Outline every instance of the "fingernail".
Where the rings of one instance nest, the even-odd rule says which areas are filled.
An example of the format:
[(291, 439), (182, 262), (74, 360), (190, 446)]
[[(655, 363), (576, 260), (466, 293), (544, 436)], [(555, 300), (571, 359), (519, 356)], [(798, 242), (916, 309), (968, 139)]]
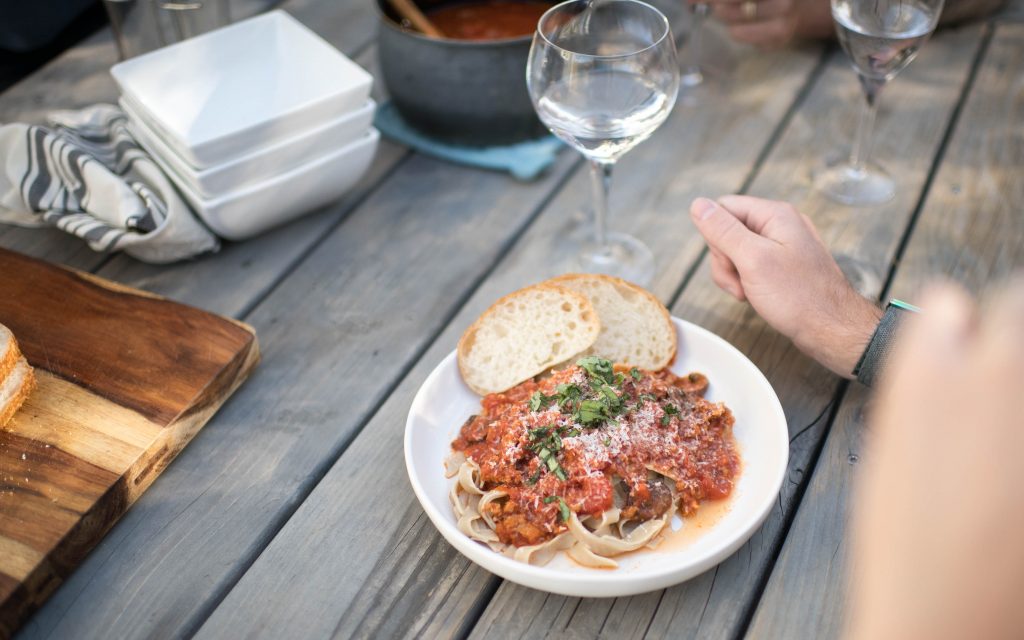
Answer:
[(709, 199), (701, 197), (695, 200), (693, 206), (694, 215), (699, 220), (705, 220), (713, 214), (716, 208), (716, 204)]

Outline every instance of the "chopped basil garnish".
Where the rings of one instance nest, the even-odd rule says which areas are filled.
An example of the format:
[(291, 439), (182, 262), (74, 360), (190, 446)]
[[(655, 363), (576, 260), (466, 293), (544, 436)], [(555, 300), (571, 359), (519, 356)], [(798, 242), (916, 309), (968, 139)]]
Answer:
[(579, 408), (573, 418), (581, 424), (588, 427), (596, 427), (603, 423), (611, 417), (607, 403), (592, 399), (587, 399), (580, 402)]
[(563, 522), (567, 522), (571, 517), (571, 512), (568, 506), (562, 497), (558, 496), (549, 496), (544, 499), (544, 503), (549, 504), (558, 500), (560, 513)]
[(529, 405), (530, 410), (536, 412), (547, 408), (558, 396), (547, 396), (539, 391), (535, 391), (530, 398)]
[(559, 480), (564, 481), (568, 478), (557, 461), (555, 453), (562, 449), (562, 441), (559, 433), (562, 429), (550, 425), (530, 430), (529, 435), (533, 442), (529, 448), (535, 453), (550, 472), (554, 473)]
[(611, 361), (594, 356), (590, 356), (578, 360), (576, 364), (587, 371), (591, 378), (603, 381), (609, 384), (615, 383), (615, 376)]
[(639, 381), (642, 379), (642, 375), (639, 370), (635, 366), (629, 370), (630, 375), (635, 381)]

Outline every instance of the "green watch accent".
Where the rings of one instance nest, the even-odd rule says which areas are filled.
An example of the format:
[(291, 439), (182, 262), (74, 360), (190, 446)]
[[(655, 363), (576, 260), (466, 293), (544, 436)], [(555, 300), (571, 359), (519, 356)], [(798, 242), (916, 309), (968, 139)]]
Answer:
[(916, 306), (901, 300), (895, 299), (891, 299), (888, 304), (890, 306), (894, 306), (899, 308), (905, 310), (917, 313), (921, 313), (922, 309)]

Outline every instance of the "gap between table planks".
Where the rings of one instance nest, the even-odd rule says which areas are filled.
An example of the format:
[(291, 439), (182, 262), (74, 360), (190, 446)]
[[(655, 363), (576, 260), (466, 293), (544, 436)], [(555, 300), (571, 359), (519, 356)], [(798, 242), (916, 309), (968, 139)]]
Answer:
[[(959, 281), (971, 292), (982, 292), (1024, 266), (1024, 220), (1018, 205), (1024, 201), (1024, 185), (1019, 178), (1024, 161), (1019, 122), (1024, 121), (1024, 93), (1007, 80), (1024, 75), (1024, 24), (997, 26), (933, 183), (887, 294), (905, 300), (914, 300), (925, 283), (939, 275)], [(810, 638), (837, 637), (842, 630), (848, 573), (848, 519), (851, 489), (870, 451), (865, 442), (870, 395), (864, 387), (853, 387), (844, 397), (841, 407), (750, 627), (750, 638)]]
[[(543, 179), (528, 185), (515, 183), (502, 174), (472, 171), (416, 156), (388, 176), (389, 189), (377, 189), (339, 227), (328, 233), (289, 278), (290, 287), (277, 287), (249, 317), (264, 339), (264, 367), (245, 398), (259, 400), (248, 408), (244, 399), (230, 404), (209, 436), (193, 443), (157, 486), (155, 495), (137, 506), (25, 629), (25, 637), (54, 634), (135, 635), (186, 634), (221, 590), (233, 582), (325, 469), (317, 469), (335, 459), (365, 415), (379, 403), (408, 363), (443, 326), (444, 319), (519, 234), (577, 161), (566, 153)], [(183, 266), (192, 284), (178, 292), (204, 297), (221, 255)], [(246, 517), (225, 526), (224, 515), (243, 510)], [(493, 230), (487, 237), (473, 237), (468, 231), (481, 227)], [(338, 394), (334, 379), (352, 381)], [(262, 285), (242, 271), (245, 286)], [(111, 589), (93, 589), (95, 582), (108, 584)], [(476, 218), (466, 217), (464, 210), (476, 211)], [(170, 575), (153, 575), (161, 568)], [(305, 434), (300, 425), (311, 423)]]
[[(520, 197), (522, 193), (529, 193), (540, 194), (551, 189), (552, 185), (556, 185), (560, 183), (560, 176), (564, 174), (571, 162), (567, 162), (563, 160), (558, 165), (549, 177), (537, 184), (528, 187), (520, 185), (511, 188), (520, 191)], [(492, 174), (476, 174), (473, 179), (478, 183), (484, 183), (492, 185), (507, 185), (507, 181), (503, 177)], [(419, 190), (429, 190), (430, 187), (425, 185), (430, 185), (445, 181), (436, 179), (436, 176), (431, 177), (429, 176), (415, 183), (420, 185)], [(46, 620), (46, 616), (41, 616), (34, 627), (37, 633), (45, 633), (44, 629), (53, 625), (45, 625), (44, 620)], [(508, 238), (514, 238), (518, 230), (515, 226), (509, 226), (507, 218), (504, 222), (509, 234)], [(432, 169), (439, 164), (430, 161), (423, 161), (423, 165)], [(531, 205), (529, 201), (521, 203), (525, 212), (529, 212)], [(480, 196), (483, 200), (487, 200), (487, 189), (480, 189)], [(499, 209), (508, 203), (501, 200), (496, 203), (491, 203)], [(454, 170), (444, 165), (439, 175), (441, 175), (445, 172), (453, 172)], [(126, 259), (128, 265), (126, 270), (131, 271), (134, 267), (134, 263)], [(190, 269), (193, 274), (203, 274), (203, 269)], [(95, 607), (87, 605), (82, 606), (88, 606), (90, 616), (95, 614)], [(209, 285), (209, 281), (197, 283), (199, 288)], [(430, 199), (426, 199), (425, 206), (430, 206)], [(468, 279), (461, 279), (467, 282), (472, 282), (472, 278)], [(193, 289), (191, 293), (196, 294), (199, 289)], [(208, 260), (215, 261), (218, 257), (208, 258)], [(471, 179), (469, 186), (472, 189), (473, 184)], [(148, 270), (148, 267), (139, 267), (143, 270)], [(53, 607), (60, 607), (60, 604), (54, 604)], [(83, 578), (84, 582), (92, 579)], [(365, 220), (371, 216), (364, 216)], [(410, 172), (415, 175), (417, 171)], [(124, 273), (121, 273), (123, 281)], [(424, 167), (420, 167), (421, 172)], [(507, 209), (512, 210), (512, 206)], [(68, 615), (66, 611), (63, 615)], [(480, 253), (484, 252), (481, 248)], [(69, 592), (66, 588), (65, 593)], [(118, 620), (122, 620), (121, 616)]]
[[(500, 295), (545, 275), (539, 272), (566, 253), (559, 239), (572, 232), (575, 223), (567, 214), (588, 203), (587, 175), (580, 171), (552, 202), (507, 258), (475, 294), (385, 404), (197, 634), (201, 638), (236, 633), (266, 636), (384, 636), (420, 633), (430, 638), (457, 635), (468, 627), (496, 584), (495, 577), (474, 567), (443, 542), (419, 509), (404, 477), (401, 449), (402, 428), (411, 397), (438, 360), (451, 349), (462, 330)], [(665, 300), (673, 296), (703, 248), (685, 213), (691, 199), (698, 194), (731, 191), (741, 186), (760, 160), (763, 146), (771, 143), (776, 128), (818, 65), (819, 49), (763, 55), (746, 52), (729, 100), (676, 111), (655, 137), (621, 162), (615, 193), (630, 204), (630, 218), (619, 216), (615, 222), (639, 234), (653, 247), (664, 270), (653, 290)]]
[[(787, 528), (789, 512), (801, 495), (803, 470), (813, 461), (826, 426), (829, 409), (841, 382), (795, 351), (790, 343), (765, 327), (747, 305), (735, 303), (711, 283), (706, 261), (673, 308), (674, 313), (708, 327), (734, 343), (764, 371), (782, 399), (792, 436), (788, 477), (780, 495), (779, 505), (747, 544), (721, 565), (692, 581), (666, 591), (622, 599), (578, 600), (539, 593), (505, 582), (498, 591), (470, 637), (574, 632), (584, 637), (731, 637), (741, 633)], [(851, 140), (860, 93), (841, 51), (836, 53), (749, 190), (754, 195), (792, 201), (813, 220), (841, 263), (868, 296), (880, 294), (881, 272), (891, 259), (916, 203), (952, 111), (962, 89), (981, 33), (977, 27), (944, 33), (922, 51), (921, 59), (883, 97), (876, 152), (900, 178), (900, 191), (893, 203), (871, 210), (855, 210), (831, 205), (810, 189), (811, 173), (827, 150)]]

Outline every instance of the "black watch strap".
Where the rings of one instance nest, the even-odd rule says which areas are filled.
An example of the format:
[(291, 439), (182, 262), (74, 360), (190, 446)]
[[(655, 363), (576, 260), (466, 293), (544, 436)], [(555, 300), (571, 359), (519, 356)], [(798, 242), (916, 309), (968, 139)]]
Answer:
[(867, 386), (872, 386), (878, 376), (885, 367), (893, 344), (893, 338), (904, 316), (909, 312), (919, 312), (919, 308), (899, 300), (893, 299), (889, 303), (867, 346), (852, 373), (858, 381)]

